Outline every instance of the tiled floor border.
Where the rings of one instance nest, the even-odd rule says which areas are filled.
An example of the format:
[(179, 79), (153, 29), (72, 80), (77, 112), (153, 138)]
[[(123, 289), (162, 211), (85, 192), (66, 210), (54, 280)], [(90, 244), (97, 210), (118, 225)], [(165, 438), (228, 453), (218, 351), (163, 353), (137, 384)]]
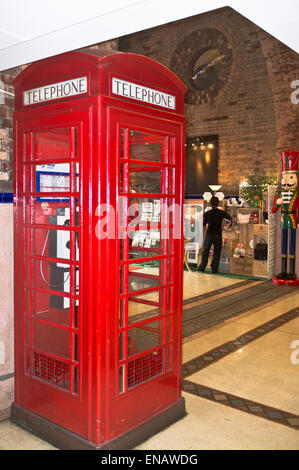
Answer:
[(229, 319), (238, 317), (241, 315), (265, 306), (276, 299), (281, 299), (287, 295), (295, 293), (294, 288), (288, 287), (275, 286), (269, 281), (267, 282), (255, 283), (244, 289), (240, 288), (228, 293), (222, 294), (207, 301), (196, 302), (189, 306), (184, 308), (183, 319), (183, 340), (200, 332), (209, 329), (214, 326), (221, 325), (225, 321)]
[(213, 363), (222, 359), (228, 355), (244, 347), (244, 346), (257, 339), (299, 316), (299, 306), (249, 331), (243, 334), (237, 338), (221, 345), (183, 364), (182, 368), (183, 378), (185, 378), (207, 367)]
[(224, 405), (240, 411), (242, 411), (254, 416), (266, 419), (292, 428), (299, 431), (299, 416), (297, 415), (274, 408), (246, 399), (221, 391), (205, 386), (186, 380), (183, 383), (183, 391), (199, 397), (207, 399), (216, 403)]
[[(183, 303), (184, 306), (191, 303), (194, 303), (201, 300), (211, 298), (223, 293), (225, 293), (231, 290), (234, 290), (241, 287), (242, 286), (244, 286), (258, 282), (254, 280), (243, 280), (243, 281), (233, 284), (224, 287), (219, 289), (204, 293), (184, 300)], [(261, 282), (267, 282), (266, 280), (264, 281), (258, 281)]]
[(297, 307), (249, 331), (235, 339), (217, 347), (183, 364), (182, 369), (183, 379), (183, 390), (186, 392), (247, 413), (259, 417), (299, 430), (299, 416), (294, 414), (259, 403), (223, 392), (185, 379), (191, 375), (200, 371), (223, 358), (276, 329), (299, 316), (299, 307)]

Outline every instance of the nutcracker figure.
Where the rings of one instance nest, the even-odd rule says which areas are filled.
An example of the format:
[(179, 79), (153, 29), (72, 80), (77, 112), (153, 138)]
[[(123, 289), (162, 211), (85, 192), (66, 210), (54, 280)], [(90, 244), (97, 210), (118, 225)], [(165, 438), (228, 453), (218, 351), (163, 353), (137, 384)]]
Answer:
[[(295, 284), (297, 279), (295, 271), (296, 234), (297, 225), (299, 218), (298, 170), (299, 152), (293, 151), (286, 151), (281, 154), (282, 165), (281, 184), (281, 193), (275, 197), (273, 205), (272, 212), (276, 213), (281, 206), (282, 209), (280, 225), (281, 231), (281, 273), (276, 276), (272, 281), (276, 283), (282, 283)], [(289, 272), (288, 269), (288, 253), (289, 255)], [(289, 242), (289, 254), (288, 251), (288, 240)]]

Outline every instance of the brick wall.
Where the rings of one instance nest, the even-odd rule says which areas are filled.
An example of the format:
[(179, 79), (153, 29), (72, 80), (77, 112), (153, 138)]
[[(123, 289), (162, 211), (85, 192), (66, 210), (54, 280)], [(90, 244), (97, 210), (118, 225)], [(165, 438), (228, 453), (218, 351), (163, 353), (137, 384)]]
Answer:
[[(274, 175), (279, 169), (276, 151), (292, 141), (299, 148), (294, 133), (298, 136), (298, 118), (290, 107), (290, 79), (294, 62), (298, 61), (298, 56), (285, 46), (234, 10), (227, 7), (120, 38), (119, 50), (139, 53), (152, 57), (169, 67), (180, 76), (189, 88), (186, 100), (187, 135), (191, 137), (219, 134), (219, 181), (226, 193), (234, 194), (238, 193), (238, 186), (248, 175)], [(232, 54), (232, 63), (226, 67), (225, 73), (209, 92), (200, 96), (200, 92), (193, 90), (190, 78), (190, 65), (200, 50), (205, 47), (213, 47), (222, 48), (221, 43), (227, 42), (226, 48)], [(284, 77), (286, 70), (288, 77)], [(278, 64), (276, 54), (279, 56)]]
[(18, 67), (0, 73), (0, 192), (13, 192), (13, 123), (14, 100), (14, 89), (12, 85), (12, 82), (16, 76), (24, 67)]
[(290, 98), (295, 89), (290, 86), (293, 82), (298, 81), (297, 88), (299, 84), (299, 55), (274, 38), (261, 31), (259, 36), (266, 63), (269, 78), (273, 93), (278, 141), (277, 142), (277, 152), (278, 158), (280, 152), (287, 149), (294, 150), (299, 150), (299, 113), (298, 92), (296, 102)]

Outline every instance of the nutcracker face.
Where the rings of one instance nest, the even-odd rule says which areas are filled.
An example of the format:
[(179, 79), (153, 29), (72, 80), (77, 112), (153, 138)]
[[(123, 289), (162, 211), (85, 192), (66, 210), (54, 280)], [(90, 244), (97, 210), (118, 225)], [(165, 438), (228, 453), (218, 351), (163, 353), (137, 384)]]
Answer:
[(296, 189), (298, 184), (298, 177), (296, 172), (284, 172), (286, 173), (282, 173), (281, 179), (281, 183), (282, 189), (286, 190), (287, 189)]

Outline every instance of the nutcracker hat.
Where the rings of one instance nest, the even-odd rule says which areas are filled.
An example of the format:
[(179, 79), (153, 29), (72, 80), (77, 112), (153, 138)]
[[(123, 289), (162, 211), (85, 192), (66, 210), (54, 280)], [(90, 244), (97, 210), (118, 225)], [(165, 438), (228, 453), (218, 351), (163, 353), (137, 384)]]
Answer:
[(282, 172), (297, 172), (298, 170), (299, 156), (299, 152), (295, 151), (286, 151), (281, 153), (282, 168)]

